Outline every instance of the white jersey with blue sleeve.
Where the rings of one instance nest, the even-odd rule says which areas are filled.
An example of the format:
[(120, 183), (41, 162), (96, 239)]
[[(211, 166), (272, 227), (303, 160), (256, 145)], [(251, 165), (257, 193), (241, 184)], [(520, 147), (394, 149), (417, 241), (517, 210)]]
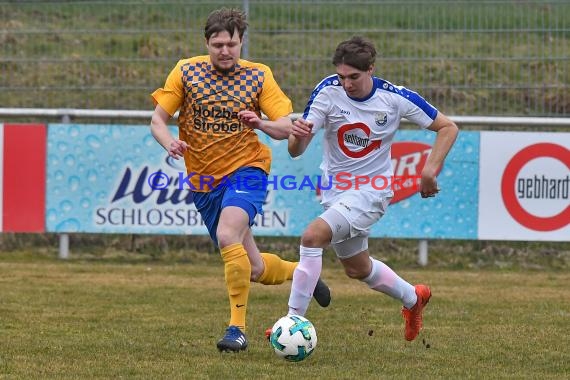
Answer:
[[(405, 118), (423, 128), (429, 127), (437, 117), (438, 110), (418, 94), (401, 86), (397, 86), (377, 77), (373, 77), (373, 88), (368, 97), (356, 99), (348, 96), (341, 85), (337, 75), (332, 75), (320, 82), (315, 88), (304, 111), (303, 118), (313, 123), (312, 134), (322, 128), (324, 132), (323, 159), (320, 167), (323, 173), (322, 184), (322, 202), (325, 203), (347, 188), (348, 181), (352, 181), (352, 189), (360, 190), (379, 191), (377, 187), (372, 186), (372, 178), (383, 178), (392, 180), (391, 146), (396, 132), (399, 127), (401, 118)], [(389, 195), (392, 191), (391, 186), (387, 186), (381, 191)], [(366, 185), (364, 177), (370, 180)], [(360, 180), (356, 182), (358, 175)]]

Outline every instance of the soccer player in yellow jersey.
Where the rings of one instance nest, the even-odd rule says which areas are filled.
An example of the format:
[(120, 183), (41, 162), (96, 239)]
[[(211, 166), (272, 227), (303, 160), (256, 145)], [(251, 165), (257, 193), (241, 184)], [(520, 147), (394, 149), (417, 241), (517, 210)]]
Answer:
[[(251, 230), (256, 214), (261, 214), (267, 190), (267, 176), (270, 170), (271, 153), (268, 147), (260, 142), (255, 128), (278, 140), (287, 139), (293, 126), (289, 115), (292, 111), (291, 101), (282, 91), (275, 80), (269, 66), (240, 59), (243, 37), (247, 27), (246, 15), (241, 10), (222, 8), (210, 13), (205, 26), (205, 44), (209, 54), (180, 60), (168, 76), (164, 87), (153, 92), (152, 97), (156, 106), (151, 121), (151, 133), (173, 159), (184, 157), (188, 181), (184, 183), (193, 191), (194, 202), (204, 221), (212, 239), (219, 247), (224, 264), (225, 279), (230, 303), (230, 321), (224, 337), (216, 344), (220, 351), (238, 351), (247, 349), (247, 340), (245, 335), (246, 315), (250, 281), (266, 284), (278, 284), (291, 279), (297, 263), (282, 260), (277, 255), (259, 252)], [(312, 294), (322, 307), (330, 303), (330, 291), (320, 279)], [(167, 123), (178, 109), (179, 139), (171, 135)], [(261, 118), (263, 112), (269, 120)]]

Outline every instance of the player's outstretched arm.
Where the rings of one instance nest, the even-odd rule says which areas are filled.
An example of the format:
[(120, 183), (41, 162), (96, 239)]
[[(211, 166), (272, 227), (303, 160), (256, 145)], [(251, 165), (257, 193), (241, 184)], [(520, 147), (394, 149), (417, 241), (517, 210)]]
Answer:
[(250, 128), (260, 130), (274, 139), (279, 140), (287, 139), (291, 131), (292, 123), (290, 117), (282, 117), (275, 120), (276, 121), (265, 120), (259, 117), (255, 112), (249, 110), (239, 111), (238, 116), (240, 121)]
[(421, 196), (425, 198), (434, 196), (439, 192), (439, 188), (437, 184), (436, 175), (439, 169), (443, 164), (444, 160), (454, 143), (458, 134), (458, 127), (453, 121), (443, 114), (439, 112), (435, 120), (428, 129), (436, 132), (437, 136), (429, 156), (428, 157), (421, 174), (421, 179), (420, 190)]
[(313, 123), (305, 120), (301, 118), (294, 120), (289, 138), (288, 145), (288, 150), (292, 158), (293, 157), (297, 157), (304, 153), (311, 140), (313, 136), (312, 132)]
[(183, 156), (184, 153), (187, 148), (187, 144), (183, 141), (175, 139), (170, 132), (167, 123), (171, 116), (159, 105), (157, 105), (151, 119), (151, 132), (153, 136), (157, 141), (169, 154), (172, 158), (178, 159)]

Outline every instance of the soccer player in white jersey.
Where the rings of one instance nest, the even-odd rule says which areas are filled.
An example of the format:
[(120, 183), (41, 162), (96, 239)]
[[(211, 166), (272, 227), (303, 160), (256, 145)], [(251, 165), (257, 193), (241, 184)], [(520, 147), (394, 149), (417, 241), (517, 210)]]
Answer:
[[(324, 129), (324, 151), (322, 164), (323, 178), (334, 178), (341, 173), (349, 173), (350, 177), (373, 178), (377, 176), (392, 178), (391, 145), (402, 118), (406, 118), (420, 127), (437, 133), (436, 139), (422, 171), (419, 187), (422, 198), (434, 197), (439, 191), (436, 174), (455, 141), (458, 131), (457, 125), (416, 93), (374, 76), (376, 50), (371, 42), (361, 37), (354, 37), (339, 44), (332, 60), (337, 73), (322, 80), (313, 91), (302, 118), (295, 120), (289, 139), (289, 154), (295, 158), (304, 152), (318, 129)], [(348, 191), (344, 182), (341, 190), (334, 184), (324, 184), (322, 192), (322, 202), (325, 211), (308, 225), (301, 238), (300, 261), (294, 272), (288, 314), (304, 315), (321, 272), (323, 248), (331, 245), (343, 266), (347, 276), (362, 281), (372, 289), (386, 294), (402, 302), (402, 314), (405, 320), (405, 339), (411, 341), (416, 338), (422, 326), (422, 313), (431, 296), (431, 289), (425, 285), (411, 285), (385, 264), (368, 254), (368, 237), (371, 226), (383, 216), (393, 196), (391, 185), (382, 190), (373, 189), (372, 183), (355, 185)]]

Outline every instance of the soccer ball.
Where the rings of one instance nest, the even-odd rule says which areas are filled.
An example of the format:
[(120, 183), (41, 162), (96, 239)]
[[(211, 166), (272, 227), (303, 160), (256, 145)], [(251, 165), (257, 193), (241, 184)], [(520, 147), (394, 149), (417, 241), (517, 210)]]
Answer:
[(301, 316), (295, 315), (289, 315), (281, 318), (276, 322), (272, 328), (269, 341), (277, 356), (289, 361), (297, 362), (305, 359), (313, 353), (317, 343), (317, 336), (315, 327), (309, 320)]

